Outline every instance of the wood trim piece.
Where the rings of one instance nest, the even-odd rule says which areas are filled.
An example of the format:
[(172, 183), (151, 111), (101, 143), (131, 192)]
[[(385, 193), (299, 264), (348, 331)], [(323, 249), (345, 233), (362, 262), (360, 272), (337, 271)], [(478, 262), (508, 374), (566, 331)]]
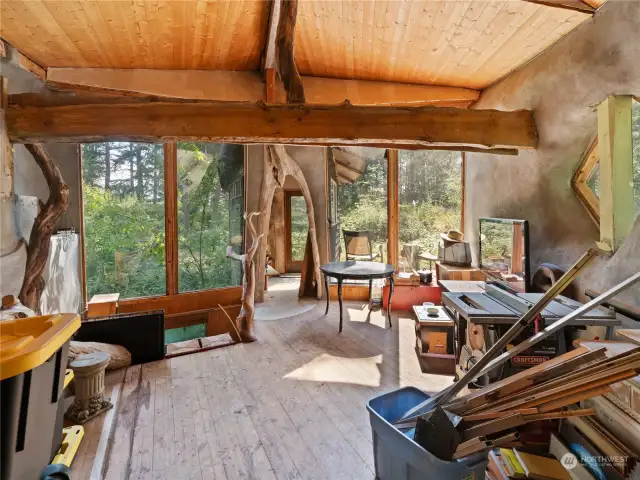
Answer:
[(466, 198), (466, 165), (467, 157), (466, 152), (462, 152), (461, 180), (461, 213), (460, 230), (464, 235), (465, 225), (465, 220)]
[(63, 91), (92, 92), (137, 97), (159, 96), (159, 97), (221, 101), (256, 102), (265, 100), (264, 84), (259, 74), (254, 72), (206, 70), (127, 69), (94, 68), (48, 68), (46, 82), (48, 89)]
[(586, 3), (580, 0), (522, 0), (530, 3), (542, 5), (554, 8), (564, 9), (592, 15), (595, 13), (595, 9)]
[(79, 209), (80, 221), (79, 225), (80, 247), (81, 276), (82, 300), (81, 312), (85, 312), (89, 300), (87, 290), (86, 256), (85, 235), (84, 195), (83, 197), (84, 187), (82, 161), (82, 146), (78, 143), (77, 148), (78, 161), (79, 195)]
[(633, 176), (632, 139), (632, 107), (633, 97), (629, 95), (609, 96), (598, 107), (598, 153), (600, 160), (600, 233), (601, 241), (611, 246), (614, 252), (618, 249), (631, 231), (635, 219), (633, 193), (633, 186), (630, 180)]
[(609, 385), (605, 385), (600, 387), (580, 392), (548, 402), (539, 406), (538, 408), (541, 413), (549, 412), (560, 408), (565, 407), (589, 398), (611, 392), (613, 391)]
[(165, 210), (165, 256), (166, 278), (166, 289), (167, 295), (174, 295), (178, 294), (178, 277), (179, 273), (178, 244), (178, 206), (177, 183), (177, 144), (173, 142), (164, 144), (164, 170)]
[(19, 67), (33, 75), (44, 82), (46, 81), (46, 70), (42, 67), (31, 60), (20, 52), (16, 51), (15, 54), (17, 54), (17, 63)]
[(399, 201), (398, 190), (399, 186), (398, 169), (398, 150), (390, 148), (387, 152), (387, 213), (388, 229), (387, 262), (397, 268), (399, 255), (398, 242), (399, 214)]
[(423, 107), (387, 107), (279, 105), (192, 101), (153, 101), (131, 98), (65, 96), (52, 98), (36, 94), (11, 95), (6, 117), (10, 139), (15, 142), (30, 143), (43, 141), (76, 142), (119, 140), (168, 142), (183, 139), (233, 143), (318, 144), (336, 143), (363, 144), (385, 142), (431, 146), (469, 145), (535, 147), (537, 143), (537, 132), (531, 111), (468, 110), (453, 108)]
[(119, 313), (128, 313), (151, 310), (164, 310), (165, 315), (178, 314), (216, 308), (220, 305), (224, 306), (231, 305), (237, 305), (241, 303), (242, 290), (242, 286), (235, 286), (206, 290), (194, 292), (181, 293), (174, 295), (170, 295), (151, 297), (145, 297), (130, 299), (119, 300)]
[[(153, 96), (171, 98), (228, 101), (245, 101), (250, 102), (285, 103), (286, 95), (280, 82), (274, 82), (274, 101), (267, 98), (262, 77), (257, 72), (201, 70), (125, 69), (95, 68), (48, 68), (47, 73), (47, 85), (50, 89), (67, 91), (104, 93), (138, 97)], [(319, 105), (342, 104), (347, 100), (353, 105), (423, 106), (427, 105), (466, 108), (479, 98), (480, 92), (473, 89), (364, 80), (353, 80), (302, 76), (306, 103)], [(265, 68), (265, 79), (268, 83), (268, 70), (272, 67), (275, 76), (276, 72), (275, 65)]]
[(598, 137), (596, 136), (591, 143), (585, 153), (572, 179), (572, 186), (579, 199), (586, 209), (592, 219), (599, 226), (600, 221), (599, 204), (599, 199), (588, 185), (587, 182), (593, 171), (599, 161), (598, 152)]

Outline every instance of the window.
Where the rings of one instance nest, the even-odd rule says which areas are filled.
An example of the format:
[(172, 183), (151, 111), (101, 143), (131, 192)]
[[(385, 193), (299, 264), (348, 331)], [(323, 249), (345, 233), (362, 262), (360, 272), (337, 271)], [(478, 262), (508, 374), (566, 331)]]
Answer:
[(119, 292), (122, 298), (158, 295), (164, 295), (166, 290), (165, 270), (164, 161), (162, 145), (129, 142), (82, 144), (83, 189), (85, 230), (85, 264), (88, 299), (95, 294)]
[[(332, 226), (333, 234), (336, 243), (335, 258), (345, 259), (347, 254), (345, 242), (344, 231), (359, 232), (368, 232), (371, 243), (371, 256), (374, 261), (387, 262), (387, 161), (385, 149), (362, 147), (332, 147), (330, 151), (330, 167), (331, 177), (337, 184), (337, 217), (338, 223)], [(350, 243), (350, 253), (369, 256), (369, 246), (357, 239)]]
[(419, 268), (418, 261), (415, 255), (420, 252), (429, 252), (437, 254), (440, 233), (460, 228), (461, 220), (462, 188), (462, 152), (427, 150), (406, 151), (401, 149), (398, 153), (398, 181), (399, 209), (398, 248), (405, 262), (412, 263), (404, 266), (408, 268)]
[(178, 144), (177, 156), (178, 218), (178, 291), (183, 292), (237, 285), (241, 283), (240, 263), (226, 257), (226, 247), (231, 244), (237, 253), (241, 253), (243, 245), (244, 183), (244, 147), (240, 145), (207, 143), (182, 142)]
[[(597, 137), (596, 137), (585, 154), (573, 178), (572, 183), (574, 190), (594, 221), (599, 225), (600, 217), (599, 207), (600, 187), (600, 166), (599, 162)], [(640, 103), (636, 98), (632, 103), (632, 150), (634, 211), (636, 218), (640, 213)]]

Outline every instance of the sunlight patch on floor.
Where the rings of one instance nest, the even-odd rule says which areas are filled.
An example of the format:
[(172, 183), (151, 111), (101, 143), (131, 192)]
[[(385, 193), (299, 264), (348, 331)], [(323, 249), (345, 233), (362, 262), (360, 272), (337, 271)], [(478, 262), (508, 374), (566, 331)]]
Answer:
[(388, 328), (388, 323), (386, 315), (386, 309), (378, 309), (372, 311), (368, 321), (367, 322), (368, 304), (366, 303), (348, 306), (344, 308), (344, 319), (354, 323), (366, 323), (373, 326), (385, 329)]
[(383, 359), (383, 355), (378, 355), (371, 357), (353, 358), (339, 357), (327, 354), (322, 354), (311, 361), (287, 374), (282, 378), (289, 379), (328, 383), (343, 383), (374, 387), (380, 386), (381, 375), (378, 365), (382, 363)]

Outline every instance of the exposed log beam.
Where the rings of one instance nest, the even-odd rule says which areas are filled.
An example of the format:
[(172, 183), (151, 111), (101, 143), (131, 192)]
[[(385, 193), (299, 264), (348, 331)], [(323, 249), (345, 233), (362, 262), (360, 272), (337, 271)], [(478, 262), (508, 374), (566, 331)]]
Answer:
[[(431, 145), (411, 144), (395, 142), (377, 143), (369, 143), (359, 145), (363, 146), (387, 149), (408, 150), (430, 150), (453, 151), (511, 156), (517, 156), (520, 151), (516, 148), (490, 148), (476, 147), (462, 144), (450, 145)], [(343, 143), (335, 142), (333, 143), (319, 144), (315, 142), (315, 146), (337, 147), (342, 146), (353, 146), (353, 143)]]
[(347, 104), (339, 106), (309, 106), (203, 102), (197, 101), (150, 101), (132, 98), (97, 98), (85, 99), (77, 97), (53, 98), (31, 94), (11, 95), (7, 115), (7, 126), (10, 138), (15, 142), (32, 143), (36, 141), (82, 142), (113, 140), (154, 141), (166, 142), (184, 139), (233, 143), (348, 144), (358, 145), (386, 143), (433, 146), (440, 143), (452, 147), (456, 144), (480, 146), (535, 147), (537, 143), (537, 133), (532, 112), (524, 110), (509, 112), (493, 110), (471, 110), (431, 107), (358, 107)]
[(295, 63), (294, 47), (295, 33), (295, 29), (297, 17), (298, 0), (287, 0), (280, 4), (279, 18), (276, 36), (276, 47), (275, 51), (277, 67), (280, 78), (285, 88), (287, 103), (305, 103), (305, 96), (303, 84)]
[(550, 7), (570, 10), (579, 12), (587, 14), (595, 14), (595, 9), (591, 6), (584, 2), (580, 0), (522, 0), (527, 2), (546, 6)]
[[(253, 72), (188, 70), (114, 69), (84, 68), (48, 68), (47, 73), (47, 87), (56, 90), (87, 91), (134, 96), (147, 96), (224, 101), (245, 101), (254, 102), (265, 100), (269, 103), (285, 103), (286, 94), (276, 80), (276, 72), (271, 66), (265, 70), (266, 88), (259, 73)], [(307, 104), (341, 104), (347, 99), (354, 105), (409, 105), (416, 106), (429, 105), (467, 107), (479, 98), (480, 91), (462, 88), (357, 80), (349, 80), (302, 76)], [(270, 93), (273, 98), (266, 98)]]

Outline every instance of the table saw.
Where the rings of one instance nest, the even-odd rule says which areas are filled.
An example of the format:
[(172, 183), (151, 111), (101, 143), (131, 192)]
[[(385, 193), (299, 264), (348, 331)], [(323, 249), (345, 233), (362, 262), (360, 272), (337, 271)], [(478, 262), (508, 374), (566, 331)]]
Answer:
[[(447, 286), (443, 280), (441, 287), (449, 292), (442, 292), (442, 303), (456, 321), (455, 348), (457, 356), (457, 376), (464, 374), (495, 342), (514, 323), (536, 302), (542, 297), (543, 293), (510, 293), (497, 286), (480, 282), (470, 282), (467, 287), (463, 281)], [(566, 351), (567, 342), (566, 329), (562, 329), (555, 335), (537, 345), (531, 350), (514, 357), (506, 367), (489, 373), (485, 378), (478, 379), (476, 383), (480, 386), (507, 376), (517, 370), (543, 362)], [(538, 321), (514, 343), (518, 343), (548, 325), (556, 321), (580, 307), (581, 303), (566, 297), (558, 296), (543, 311)], [(622, 324), (611, 309), (597, 308), (568, 323), (570, 329), (583, 329), (588, 326), (606, 326), (606, 338), (610, 338), (614, 327)]]

